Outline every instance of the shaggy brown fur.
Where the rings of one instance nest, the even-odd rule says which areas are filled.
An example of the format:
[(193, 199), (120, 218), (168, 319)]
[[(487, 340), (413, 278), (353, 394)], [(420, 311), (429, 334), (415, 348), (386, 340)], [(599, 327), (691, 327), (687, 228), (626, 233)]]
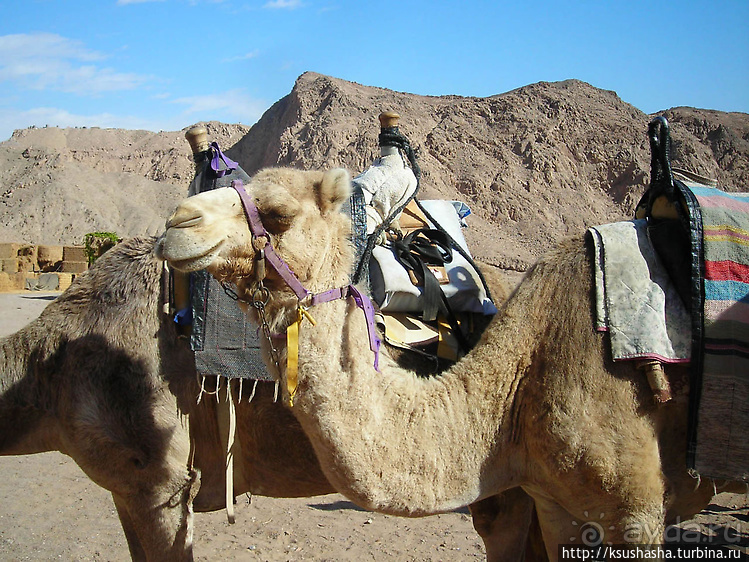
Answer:
[[(58, 450), (72, 457), (93, 481), (111, 491), (134, 559), (165, 560), (191, 560), (191, 501), (198, 489), (195, 472), (188, 470), (190, 443), (187, 419), (195, 442), (194, 465), (203, 475), (195, 506), (200, 512), (224, 507), (224, 458), (217, 422), (216, 399), (211, 397), (196, 404), (199, 391), (192, 354), (185, 342), (178, 339), (172, 323), (162, 312), (161, 286), (163, 262), (153, 255), (154, 238), (128, 240), (105, 254), (92, 268), (46, 308), (38, 318), (18, 332), (0, 341), (0, 454), (9, 455)], [(236, 495), (247, 492), (280, 497), (310, 496), (332, 492), (297, 421), (280, 403), (273, 403), (273, 384), (260, 385), (251, 403), (246, 398), (237, 406), (237, 440), (241, 453), (236, 460)]]
[(69, 289), (47, 307), (38, 319), (0, 342), (0, 454), (25, 454), (56, 449), (72, 457), (93, 481), (111, 491), (134, 559), (186, 559), (191, 557), (190, 500), (197, 490), (196, 473), (188, 470), (189, 439), (185, 420), (181, 419), (168, 374), (188, 368), (187, 356), (158, 314), (162, 263), (152, 255), (153, 240), (136, 239), (111, 250), (86, 274), (80, 276)]
[[(362, 312), (350, 303), (338, 301), (312, 308), (317, 325), (302, 324), (299, 347), (299, 385), (292, 410), (303, 426), (331, 483), (356, 503), (373, 510), (408, 516), (436, 513), (482, 500), (519, 485), (534, 498), (549, 558), (556, 561), (556, 546), (579, 536), (579, 524), (595, 514), (607, 542), (652, 544), (661, 541), (664, 526), (676, 517), (687, 518), (706, 506), (713, 494), (712, 484), (691, 479), (685, 467), (686, 395), (682, 393), (666, 406), (655, 407), (645, 378), (628, 364), (612, 362), (604, 336), (594, 331), (591, 314), (591, 262), (582, 236), (563, 242), (533, 267), (469, 355), (441, 376), (425, 380), (400, 368), (384, 354), (377, 373), (366, 350), (367, 332)], [(263, 217), (274, 217), (273, 244), (309, 290), (316, 292), (345, 284), (352, 266), (347, 220), (336, 212), (350, 192), (346, 174), (339, 170), (327, 173), (271, 170), (259, 173), (249, 187)], [(254, 255), (238, 195), (230, 188), (197, 195), (178, 207), (160, 244), (164, 256), (188, 270), (197, 261), (252, 294), (254, 280), (233, 275), (233, 270), (251, 274)], [(273, 331), (281, 332), (295, 317), (296, 298), (273, 277), (268, 310)], [(675, 383), (687, 377), (685, 368), (666, 370)], [(287, 376), (282, 362), (280, 380)]]

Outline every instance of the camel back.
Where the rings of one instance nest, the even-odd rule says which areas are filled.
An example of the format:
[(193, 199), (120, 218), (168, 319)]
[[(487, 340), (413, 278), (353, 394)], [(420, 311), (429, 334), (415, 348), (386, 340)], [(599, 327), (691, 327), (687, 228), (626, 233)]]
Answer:
[(650, 238), (676, 284), (683, 301), (691, 311), (692, 327), (689, 439), (687, 454), (688, 467), (703, 475), (715, 478), (749, 481), (749, 382), (749, 193), (724, 192), (694, 174), (673, 172), (670, 165), (670, 139), (668, 125), (664, 118), (657, 118), (650, 125), (650, 139), (653, 156), (651, 185), (638, 206), (637, 215), (648, 219)]

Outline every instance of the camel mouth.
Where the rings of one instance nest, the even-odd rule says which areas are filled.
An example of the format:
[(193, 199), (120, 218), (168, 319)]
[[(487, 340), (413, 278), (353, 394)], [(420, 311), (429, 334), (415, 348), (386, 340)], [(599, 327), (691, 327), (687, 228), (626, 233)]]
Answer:
[(214, 261), (214, 253), (209, 253), (201, 256), (180, 260), (170, 259), (168, 260), (172, 267), (175, 269), (186, 272), (192, 272), (207, 269)]
[(179, 237), (180, 231), (167, 230), (157, 242), (156, 248), (156, 252), (159, 257), (168, 261), (172, 267), (178, 270), (187, 272), (205, 269), (211, 265), (216, 259), (223, 244), (223, 240), (205, 249), (201, 249), (193, 244), (182, 245), (174, 237)]

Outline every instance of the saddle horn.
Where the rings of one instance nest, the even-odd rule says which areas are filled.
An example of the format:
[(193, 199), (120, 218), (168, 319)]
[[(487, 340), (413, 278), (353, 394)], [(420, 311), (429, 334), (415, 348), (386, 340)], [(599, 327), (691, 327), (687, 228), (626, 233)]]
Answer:
[(672, 199), (674, 188), (674, 179), (670, 161), (671, 151), (671, 144), (670, 129), (668, 121), (664, 116), (657, 116), (650, 123), (648, 129), (648, 134), (651, 151), (651, 189), (655, 188), (659, 195), (666, 194)]
[(208, 136), (206, 127), (200, 125), (196, 125), (187, 130), (185, 137), (190, 145), (193, 155), (197, 155), (208, 150), (209, 148)]

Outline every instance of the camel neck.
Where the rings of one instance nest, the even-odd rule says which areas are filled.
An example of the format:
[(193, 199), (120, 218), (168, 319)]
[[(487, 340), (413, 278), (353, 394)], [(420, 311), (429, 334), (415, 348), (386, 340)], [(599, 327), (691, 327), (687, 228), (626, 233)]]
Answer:
[[(486, 459), (507, 456), (505, 438), (498, 430), (503, 424), (514, 397), (516, 381), (508, 369), (508, 377), (497, 376), (496, 364), (490, 371), (479, 366), (486, 360), (471, 354), (443, 375), (425, 378), (398, 367), (386, 353), (380, 359), (380, 373), (374, 369), (364, 314), (350, 300), (323, 304), (311, 309), (317, 325), (305, 322), (299, 336), (299, 385), (292, 409), (310, 438), (327, 476), (337, 489), (364, 507), (399, 515), (421, 515), (452, 510), (487, 495), (487, 478), (482, 472)], [(498, 488), (510, 487), (507, 482), (497, 483)], [(507, 481), (513, 478), (508, 466)], [(475, 375), (485, 370), (487, 377)]]

